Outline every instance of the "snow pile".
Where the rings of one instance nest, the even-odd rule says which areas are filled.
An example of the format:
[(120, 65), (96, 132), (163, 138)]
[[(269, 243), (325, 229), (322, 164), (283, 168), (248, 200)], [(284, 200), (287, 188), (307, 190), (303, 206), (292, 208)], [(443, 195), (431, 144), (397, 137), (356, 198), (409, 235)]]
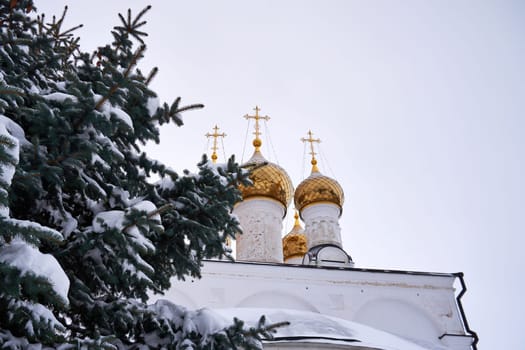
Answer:
[(46, 234), (48, 238), (58, 242), (63, 240), (63, 236), (57, 231), (48, 227), (43, 226), (35, 222), (25, 220), (21, 220), (10, 218), (6, 218), (8, 219), (4, 219), (4, 222), (9, 223), (11, 227), (19, 229), (27, 229), (40, 232)]
[(70, 283), (68, 278), (56, 259), (51, 254), (42, 254), (39, 250), (20, 239), (16, 238), (11, 243), (0, 247), (0, 262), (2, 262), (16, 267), (21, 271), (22, 275), (32, 273), (38, 276), (42, 276), (49, 280), (55, 292), (63, 299), (64, 303), (68, 304), (68, 292)]
[(5, 132), (9, 132), (9, 134), (17, 140), (20, 145), (32, 145), (26, 138), (23, 128), (9, 118), (5, 117), (4, 115), (0, 115), (0, 131), (2, 131), (2, 135), (6, 135)]
[[(113, 106), (109, 101), (104, 101), (101, 106), (100, 110), (109, 121), (113, 116), (123, 123), (132, 131), (134, 131), (133, 121), (129, 114), (124, 111), (120, 108)], [(94, 94), (96, 100), (103, 100), (104, 98), (102, 95)]]
[(125, 225), (126, 214), (133, 210), (143, 211), (151, 215), (148, 219), (157, 221), (160, 225), (160, 215), (154, 212), (158, 209), (151, 201), (140, 201), (125, 211), (119, 210), (104, 211), (97, 214), (93, 220), (93, 231), (101, 233), (110, 228), (114, 228), (120, 231), (123, 231), (131, 237), (132, 242), (138, 246), (142, 251), (154, 251), (155, 247), (151, 241), (142, 234), (139, 228), (135, 225)]
[(290, 322), (289, 326), (277, 328), (273, 341), (287, 342), (292, 340), (279, 338), (295, 337), (295, 341), (321, 343), (346, 344), (352, 343), (356, 345), (387, 350), (443, 350), (447, 349), (436, 344), (429, 347), (424, 347), (389, 333), (369, 327), (365, 325), (321, 314), (303, 311), (283, 309), (238, 308), (230, 309), (216, 309), (215, 311), (226, 319), (236, 317), (243, 320), (249, 325), (256, 325), (261, 315), (265, 315), (267, 324), (271, 324), (286, 321)]
[[(17, 300), (11, 299), (9, 307), (12, 309), (18, 309), (22, 308), (26, 310), (31, 314), (31, 318), (34, 320), (42, 321), (50, 326), (50, 328), (58, 329), (63, 330), (64, 326), (59, 322), (51, 311), (46, 307), (41, 304), (21, 300)], [(34, 326), (33, 322), (26, 322), (25, 329), (29, 335), (34, 335), (35, 333)]]
[(154, 116), (160, 105), (160, 101), (158, 97), (149, 97), (147, 101), (147, 106), (148, 112), (150, 117)]
[(178, 327), (182, 328), (183, 337), (193, 332), (195, 332), (203, 335), (203, 337), (207, 337), (231, 325), (231, 321), (225, 318), (218, 313), (210, 309), (204, 308), (196, 310), (189, 310), (184, 307), (174, 304), (166, 300), (159, 300), (154, 304), (150, 305), (150, 309), (158, 314), (159, 318), (170, 320)]
[[(19, 143), (17, 138), (11, 136), (10, 130), (20, 131), (18, 126), (8, 118), (0, 114), (0, 142), (4, 145), (7, 155), (11, 158), (6, 161), (0, 169), (0, 185), (4, 185), (0, 187), (0, 196), (6, 198), (8, 194), (7, 189), (10, 185), (15, 172), (15, 167), (19, 159)], [(0, 217), (9, 217), (9, 208), (0, 204)], [(22, 131), (21, 130), (23, 136), (23, 129)]]
[[(201, 334), (201, 345), (210, 343), (214, 334), (218, 333), (232, 324), (232, 321), (228, 320), (215, 311), (205, 308), (197, 310), (189, 310), (182, 306), (174, 304), (166, 300), (159, 300), (153, 304), (148, 306), (148, 309), (156, 315), (155, 319), (162, 324), (162, 328), (165, 333), (171, 334), (173, 339), (170, 341), (180, 342), (182, 347), (186, 346), (188, 349), (192, 349), (195, 345), (189, 338), (194, 334)], [(162, 339), (155, 333), (146, 335), (147, 343), (152, 346), (162, 347), (166, 345), (166, 338)]]
[(75, 96), (68, 94), (60, 92), (54, 92), (46, 95), (42, 95), (43, 98), (47, 100), (59, 102), (63, 102), (69, 99), (73, 102), (78, 102), (78, 100)]

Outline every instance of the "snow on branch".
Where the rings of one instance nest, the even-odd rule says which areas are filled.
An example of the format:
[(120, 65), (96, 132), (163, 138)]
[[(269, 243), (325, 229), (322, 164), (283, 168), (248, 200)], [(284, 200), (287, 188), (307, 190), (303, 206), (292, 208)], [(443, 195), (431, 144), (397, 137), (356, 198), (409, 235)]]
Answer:
[(18, 238), (14, 238), (11, 242), (0, 247), (0, 262), (1, 262), (17, 267), (23, 274), (34, 274), (38, 276), (42, 276), (49, 280), (56, 294), (60, 296), (65, 304), (69, 303), (68, 298), (68, 294), (70, 282), (67, 276), (56, 259), (51, 254), (43, 254), (35, 247)]

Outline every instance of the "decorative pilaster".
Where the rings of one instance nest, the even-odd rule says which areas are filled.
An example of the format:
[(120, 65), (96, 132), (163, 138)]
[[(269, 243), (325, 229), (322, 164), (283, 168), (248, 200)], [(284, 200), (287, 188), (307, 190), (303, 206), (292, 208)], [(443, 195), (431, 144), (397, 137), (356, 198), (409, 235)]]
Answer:
[(284, 207), (280, 202), (267, 198), (251, 198), (239, 203), (234, 207), (234, 213), (239, 219), (243, 233), (236, 235), (236, 260), (241, 261), (245, 261), (275, 263), (283, 263), (283, 252), (281, 236), (282, 226), (282, 218), (284, 214)]
[(330, 244), (342, 248), (341, 231), (338, 221), (340, 212), (340, 208), (336, 205), (331, 203), (317, 203), (303, 209), (301, 212), (302, 217), (305, 223), (305, 234), (307, 238), (308, 249), (325, 244)]

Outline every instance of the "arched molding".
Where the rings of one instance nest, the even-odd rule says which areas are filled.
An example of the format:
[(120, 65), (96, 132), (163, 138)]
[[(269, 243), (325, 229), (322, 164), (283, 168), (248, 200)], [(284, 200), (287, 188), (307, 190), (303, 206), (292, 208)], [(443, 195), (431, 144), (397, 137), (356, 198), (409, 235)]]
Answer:
[(280, 291), (270, 290), (260, 291), (246, 297), (237, 303), (236, 307), (263, 307), (267, 308), (270, 304), (272, 308), (278, 309), (280, 308), (307, 311), (317, 313), (321, 312), (316, 307), (305, 299), (293, 294)]
[(357, 322), (410, 339), (424, 339), (427, 341), (430, 339), (435, 339), (435, 343), (439, 343), (439, 336), (443, 333), (440, 329), (439, 325), (426, 310), (419, 306), (401, 299), (391, 298), (379, 298), (369, 301), (357, 309), (354, 317), (352, 321)]

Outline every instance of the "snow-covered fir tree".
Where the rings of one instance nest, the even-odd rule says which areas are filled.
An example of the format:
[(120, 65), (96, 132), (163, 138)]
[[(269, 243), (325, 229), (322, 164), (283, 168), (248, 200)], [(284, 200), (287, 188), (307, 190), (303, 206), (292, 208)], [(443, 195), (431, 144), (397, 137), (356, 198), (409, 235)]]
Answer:
[[(165, 123), (182, 124), (181, 113), (202, 105), (181, 106), (179, 97), (171, 105), (159, 103), (155, 93), (147, 87), (156, 72), (145, 75), (137, 68), (145, 51), (144, 15), (148, 7), (135, 16), (130, 12), (119, 16), (121, 23), (112, 30), (113, 43), (100, 47), (94, 54), (82, 52), (73, 29), (63, 29), (64, 16), (50, 19), (38, 14), (32, 0), (0, 0), (0, 349), (54, 348), (113, 349), (197, 349), (261, 348), (260, 337), (268, 337), (272, 326), (266, 326), (263, 319), (257, 327), (248, 328), (240, 320), (231, 320), (231, 325), (225, 325), (208, 310), (190, 311), (166, 301), (147, 305), (148, 293), (159, 293), (168, 288), (172, 277), (199, 276), (201, 259), (227, 255), (225, 241), (239, 229), (238, 222), (231, 214), (233, 205), (239, 198), (238, 183), (247, 183), (247, 175), (231, 158), (227, 164), (215, 165), (203, 157), (197, 174), (178, 174), (141, 151), (141, 146), (150, 141), (159, 142), (159, 126)], [(153, 173), (161, 180), (152, 184), (147, 178)]]

